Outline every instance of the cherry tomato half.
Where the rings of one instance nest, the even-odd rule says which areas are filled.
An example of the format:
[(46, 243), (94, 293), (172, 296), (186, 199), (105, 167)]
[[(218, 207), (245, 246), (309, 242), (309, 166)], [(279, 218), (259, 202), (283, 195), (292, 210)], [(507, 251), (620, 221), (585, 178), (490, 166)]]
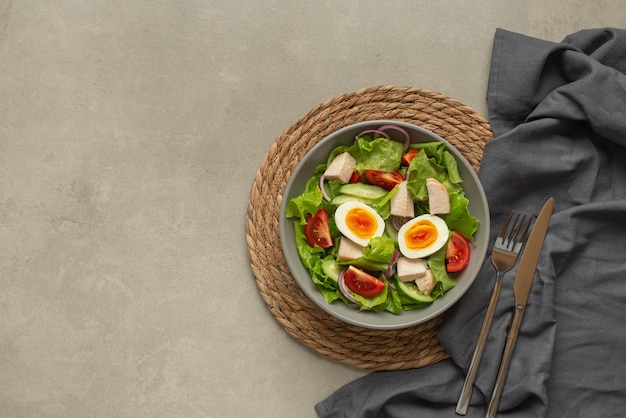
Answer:
[(447, 264), (447, 272), (457, 272), (463, 269), (468, 265), (470, 257), (470, 248), (469, 241), (460, 233), (455, 230), (452, 234), (448, 243), (446, 254)]
[(369, 183), (374, 185), (379, 186), (386, 190), (391, 190), (398, 184), (402, 183), (404, 179), (403, 175), (399, 171), (393, 172), (387, 172), (375, 170), (365, 170), (364, 174), (366, 178)]
[(358, 171), (355, 170), (352, 175), (349, 181), (349, 183), (356, 183), (361, 182), (361, 177)]
[(408, 167), (415, 156), (419, 151), (418, 149), (414, 149), (410, 150), (402, 156), (401, 161), (402, 165), (403, 165)]
[(306, 224), (304, 228), (305, 235), (308, 243), (313, 247), (317, 245), (323, 248), (331, 247), (334, 243), (333, 239), (331, 235), (328, 221), (329, 219), (329, 213), (324, 209), (320, 209), (313, 215), (309, 215), (306, 220)]
[(344, 281), (349, 290), (363, 297), (372, 297), (377, 295), (382, 292), (386, 285), (384, 282), (364, 271), (351, 265), (346, 270), (344, 273)]

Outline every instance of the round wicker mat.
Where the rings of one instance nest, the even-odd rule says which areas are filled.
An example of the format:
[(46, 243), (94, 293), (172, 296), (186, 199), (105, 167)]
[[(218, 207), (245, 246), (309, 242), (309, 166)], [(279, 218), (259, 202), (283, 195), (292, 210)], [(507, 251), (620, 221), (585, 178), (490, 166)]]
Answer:
[(323, 311), (307, 298), (292, 277), (282, 252), (279, 234), (279, 214), (283, 191), (293, 170), (308, 150), (329, 134), (345, 126), (368, 120), (397, 120), (415, 124), (432, 131), (444, 138), (463, 153), (477, 172), (480, 165), (484, 146), (493, 136), (488, 121), (468, 106), (437, 92), (416, 87), (374, 86), (345, 94), (322, 103), (305, 114), (275, 140), (257, 173), (251, 192), (246, 221), (248, 251), (252, 268), (261, 296), (276, 319), (290, 335), (321, 354), (355, 367), (372, 370), (397, 370), (421, 367), (446, 359), (448, 355), (437, 339), (436, 329), (442, 320), (441, 316), (424, 323), (404, 329), (386, 331), (365, 329), (342, 322)]

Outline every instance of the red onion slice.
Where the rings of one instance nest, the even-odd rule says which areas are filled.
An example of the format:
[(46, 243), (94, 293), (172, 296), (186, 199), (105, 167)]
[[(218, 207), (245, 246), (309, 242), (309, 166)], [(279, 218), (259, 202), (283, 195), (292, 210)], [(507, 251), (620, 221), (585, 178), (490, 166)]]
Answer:
[(407, 222), (414, 218), (408, 217), (402, 217), (394, 215), (392, 215), (391, 222), (391, 223), (393, 227), (396, 231), (399, 231), (402, 226)]
[(357, 136), (360, 137), (366, 134), (370, 133), (377, 134), (389, 140), (391, 140), (390, 136), (385, 132), (381, 130), (377, 129), (373, 129), (369, 130), (366, 130), (358, 134)]
[(398, 248), (396, 248), (393, 255), (388, 267), (385, 273), (385, 277), (387, 278), (391, 278), (395, 272), (396, 270), (396, 264), (400, 254), (400, 252)]
[(389, 129), (395, 130), (401, 133), (404, 137), (402, 142), (404, 143), (404, 147), (403, 151), (405, 152), (407, 151), (410, 144), (410, 136), (408, 132), (403, 128), (399, 126), (388, 124), (389, 125), (384, 125), (378, 128), (379, 131), (385, 131)]
[(342, 295), (349, 301), (355, 304), (360, 305), (360, 302), (358, 302), (347, 288), (345, 281), (344, 274), (347, 269), (348, 268), (344, 268), (339, 274), (337, 284), (338, 282), (338, 287)]
[(322, 174), (320, 177), (318, 185), (322, 193), (323, 199), (327, 202), (331, 200), (327, 193), (326, 192), (324, 185), (325, 180), (325, 176)]

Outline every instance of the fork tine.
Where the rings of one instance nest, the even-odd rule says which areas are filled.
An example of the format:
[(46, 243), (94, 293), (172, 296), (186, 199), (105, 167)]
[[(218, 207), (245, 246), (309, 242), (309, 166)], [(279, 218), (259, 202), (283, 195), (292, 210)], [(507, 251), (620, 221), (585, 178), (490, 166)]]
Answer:
[(519, 242), (523, 243), (525, 242), (528, 235), (533, 218), (534, 217), (530, 216), (528, 217), (528, 221), (526, 224)]
[(520, 227), (521, 223), (519, 222), (520, 218), (520, 213), (518, 212), (519, 213), (512, 212), (512, 214), (515, 213), (515, 219), (512, 226), (509, 231), (509, 234), (507, 235), (506, 240), (510, 243), (514, 242), (519, 234)]
[(516, 252), (526, 240), (532, 220), (532, 218), (520, 212), (512, 211), (504, 223), (503, 227), (498, 235), (498, 239), (501, 240), (500, 245), (508, 250)]
[(519, 222), (520, 213), (513, 211), (512, 210), (508, 217), (504, 223), (502, 228), (498, 236), (498, 239), (501, 240), (500, 245), (508, 250), (513, 250), (511, 244), (514, 240), (512, 238), (518, 233), (519, 229), (518, 220)]
[(511, 233), (509, 237), (509, 243), (512, 244), (513, 249), (517, 243), (520, 239), (522, 235), (522, 229), (523, 225), (526, 215), (521, 214), (517, 212), (516, 221), (516, 222), (511, 230)]
[(532, 217), (525, 214), (521, 214), (521, 218), (519, 212), (515, 224), (510, 237), (510, 240), (507, 244), (507, 246), (511, 251), (518, 252), (520, 251), (522, 246), (525, 241), (532, 222)]
[(502, 239), (503, 244), (504, 242), (505, 236), (508, 229), (509, 224), (512, 219), (514, 214), (515, 214), (515, 211), (512, 211), (507, 218), (504, 223), (498, 235), (498, 238)]

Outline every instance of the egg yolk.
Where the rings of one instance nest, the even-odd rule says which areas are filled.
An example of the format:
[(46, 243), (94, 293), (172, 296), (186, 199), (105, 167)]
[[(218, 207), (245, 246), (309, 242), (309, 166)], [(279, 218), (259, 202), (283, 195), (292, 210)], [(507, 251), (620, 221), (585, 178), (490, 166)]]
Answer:
[(370, 238), (375, 234), (378, 224), (376, 218), (370, 213), (368, 211), (361, 208), (353, 208), (346, 215), (346, 224), (353, 233), (360, 238)]
[(406, 244), (407, 247), (412, 250), (417, 250), (427, 248), (435, 242), (438, 236), (438, 232), (436, 226), (428, 220), (423, 220), (414, 223), (406, 230), (404, 235)]

